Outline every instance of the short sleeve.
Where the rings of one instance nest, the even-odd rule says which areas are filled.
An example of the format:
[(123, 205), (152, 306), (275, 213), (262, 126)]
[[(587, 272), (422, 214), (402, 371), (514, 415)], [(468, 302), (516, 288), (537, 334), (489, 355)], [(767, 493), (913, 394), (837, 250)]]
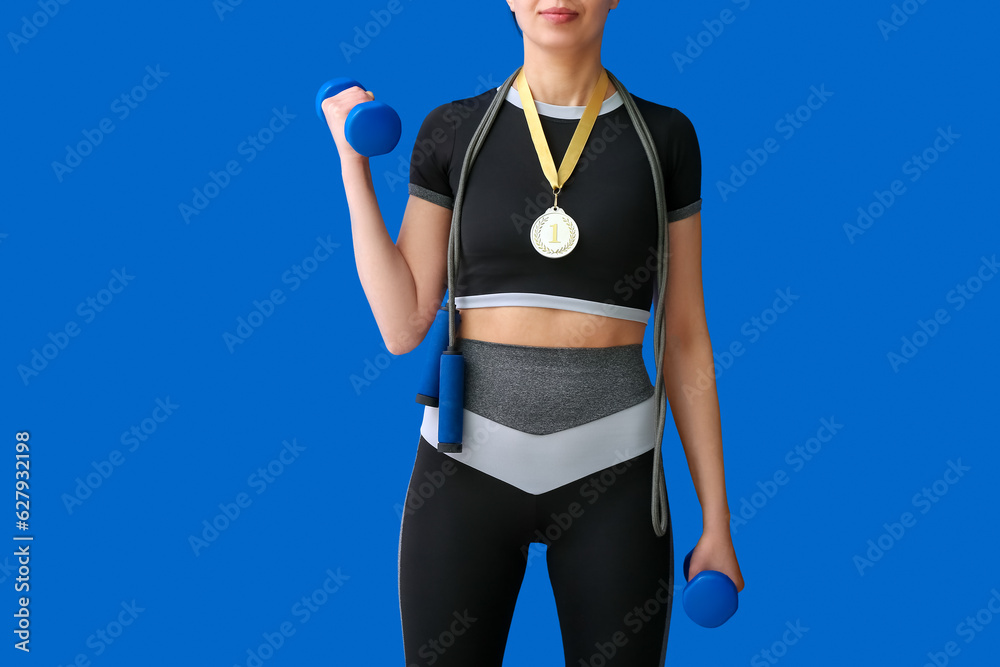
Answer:
[(662, 166), (666, 183), (667, 221), (672, 222), (692, 216), (701, 211), (701, 188), (702, 168), (699, 142), (693, 124), (687, 116), (677, 109), (673, 109), (670, 117), (667, 141), (667, 162)]
[(454, 193), (451, 186), (450, 171), (455, 132), (453, 126), (448, 121), (451, 103), (434, 108), (425, 118), (417, 134), (410, 162), (409, 194), (450, 209), (454, 207)]

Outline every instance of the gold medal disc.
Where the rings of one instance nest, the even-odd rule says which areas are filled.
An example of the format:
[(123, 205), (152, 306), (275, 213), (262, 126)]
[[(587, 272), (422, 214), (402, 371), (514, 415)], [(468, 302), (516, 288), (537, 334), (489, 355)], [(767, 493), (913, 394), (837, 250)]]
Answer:
[(552, 206), (536, 219), (531, 229), (531, 238), (533, 247), (542, 255), (549, 258), (557, 258), (566, 256), (576, 247), (579, 237), (579, 229), (575, 221), (558, 206)]

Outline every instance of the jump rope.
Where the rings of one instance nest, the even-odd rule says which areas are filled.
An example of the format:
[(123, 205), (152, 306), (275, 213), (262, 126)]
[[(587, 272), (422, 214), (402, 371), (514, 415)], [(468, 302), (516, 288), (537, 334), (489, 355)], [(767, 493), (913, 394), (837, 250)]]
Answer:
[[(461, 451), (463, 404), (461, 392), (464, 377), (462, 356), (457, 347), (457, 336), (454, 282), (460, 255), (460, 221), (467, 180), (473, 164), (508, 92), (520, 71), (520, 66), (498, 90), (473, 136), (466, 151), (454, 204), (448, 249), (448, 336), (447, 349), (442, 352), (441, 361), (439, 417), (439, 441), (444, 447), (440, 451)], [(659, 262), (657, 270), (658, 284), (655, 291), (654, 330), (653, 340), (656, 374), (654, 397), (656, 421), (652, 484), (651, 517), (656, 536), (663, 536), (669, 529), (669, 504), (662, 466), (662, 437), (665, 424), (666, 397), (661, 366), (664, 350), (664, 330), (663, 311), (667, 273), (669, 236), (666, 231), (666, 205), (662, 169), (651, 134), (630, 93), (610, 71), (605, 70), (609, 80), (620, 94), (648, 158), (652, 172), (657, 205)]]

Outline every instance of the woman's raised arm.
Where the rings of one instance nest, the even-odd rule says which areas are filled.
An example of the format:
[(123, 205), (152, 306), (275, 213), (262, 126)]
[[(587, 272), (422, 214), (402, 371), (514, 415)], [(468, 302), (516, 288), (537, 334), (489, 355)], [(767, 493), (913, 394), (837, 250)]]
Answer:
[(345, 139), (344, 126), (347, 115), (355, 105), (373, 99), (374, 95), (357, 87), (353, 87), (325, 100), (322, 107), (340, 155), (342, 176), (350, 213), (354, 252), (359, 278), (386, 346), (390, 353), (398, 355), (407, 353), (419, 345), (430, 328), (446, 290), (447, 280), (447, 248), (452, 210), (410, 195), (408, 200), (397, 242), (393, 242), (387, 230), (376, 199), (368, 158), (357, 153)]

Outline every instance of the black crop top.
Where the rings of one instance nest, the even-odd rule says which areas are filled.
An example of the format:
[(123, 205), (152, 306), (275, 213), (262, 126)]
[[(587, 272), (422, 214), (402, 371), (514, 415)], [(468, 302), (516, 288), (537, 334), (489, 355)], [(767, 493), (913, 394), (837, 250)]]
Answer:
[[(658, 231), (656, 202), (650, 163), (618, 91), (605, 100), (577, 165), (559, 193), (558, 205), (575, 220), (581, 232), (576, 247), (566, 257), (548, 258), (535, 251), (528, 234), (536, 217), (553, 204), (552, 189), (541, 168), (517, 91), (512, 85), (468, 175), (461, 221), (460, 258), (454, 287), (456, 309), (495, 306), (535, 306), (584, 312), (647, 323), (655, 292)], [(479, 95), (439, 105), (426, 116), (418, 133), (411, 158), (409, 194), (452, 209), (466, 150), (497, 89), (490, 89)], [(668, 223), (688, 217), (701, 211), (701, 158), (698, 140), (691, 121), (680, 111), (632, 95), (655, 142), (664, 176)], [(535, 101), (541, 124), (558, 169), (585, 107), (554, 105)]]

